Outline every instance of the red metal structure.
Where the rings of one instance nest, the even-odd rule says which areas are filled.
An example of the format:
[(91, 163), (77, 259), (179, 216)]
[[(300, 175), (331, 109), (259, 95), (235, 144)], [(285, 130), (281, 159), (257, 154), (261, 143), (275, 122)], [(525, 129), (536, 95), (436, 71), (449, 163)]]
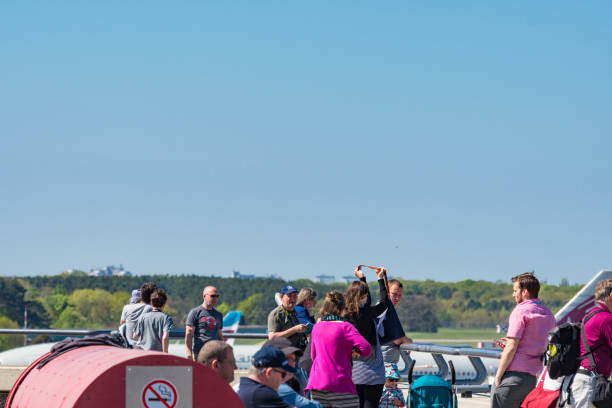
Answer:
[(126, 349), (109, 346), (88, 346), (71, 350), (54, 358), (40, 369), (36, 368), (38, 361), (29, 366), (16, 382), (7, 399), (5, 407), (10, 408), (122, 407), (169, 408), (190, 407), (244, 407), (238, 396), (219, 375), (207, 367), (181, 357), (159, 352)]

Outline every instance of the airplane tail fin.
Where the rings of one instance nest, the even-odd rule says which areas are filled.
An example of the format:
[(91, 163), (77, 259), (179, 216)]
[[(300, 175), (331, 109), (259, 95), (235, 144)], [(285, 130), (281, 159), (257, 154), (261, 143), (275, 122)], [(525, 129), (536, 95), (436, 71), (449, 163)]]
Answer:
[[(227, 315), (223, 319), (223, 328), (222, 333), (237, 333), (239, 325), (242, 313), (241, 311), (229, 311)], [(226, 342), (232, 346), (235, 339), (226, 339)]]
[(594, 306), (595, 301), (594, 296), (595, 288), (600, 281), (607, 279), (612, 279), (612, 271), (608, 271), (602, 270), (590, 281), (565, 305), (559, 310), (555, 316), (557, 325), (568, 322), (577, 322), (581, 321), (587, 310)]

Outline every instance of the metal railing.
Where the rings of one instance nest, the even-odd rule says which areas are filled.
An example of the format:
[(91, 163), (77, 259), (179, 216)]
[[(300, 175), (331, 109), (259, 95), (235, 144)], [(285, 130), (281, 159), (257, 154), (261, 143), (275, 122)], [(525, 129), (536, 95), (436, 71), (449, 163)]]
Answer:
[[(446, 379), (449, 375), (449, 367), (446, 360), (442, 355), (453, 356), (466, 356), (473, 367), (475, 375), (469, 378), (456, 379), (456, 390), (463, 396), (470, 396), (474, 393), (489, 393), (491, 389), (490, 384), (484, 383), (487, 378), (487, 371), (480, 357), (500, 359), (502, 352), (499, 350), (486, 349), (463, 346), (443, 346), (432, 344), (428, 344), (412, 343), (414, 344), (400, 346), (400, 355), (407, 368), (413, 360), (406, 352), (411, 351), (430, 353), (438, 369), (435, 375)], [(419, 378), (418, 373), (414, 373), (413, 378)], [(406, 378), (407, 372), (400, 373)]]
[[(0, 334), (24, 335), (51, 336), (90, 336), (102, 334), (110, 334), (113, 330), (72, 329), (14, 329), (0, 328)], [(269, 337), (264, 333), (223, 333), (224, 338), (247, 339), (266, 339)], [(170, 331), (170, 338), (185, 338), (185, 329), (175, 329)]]
[[(470, 378), (456, 379), (457, 391), (463, 395), (471, 395), (471, 393), (490, 393), (490, 384), (483, 384), (487, 377), (487, 372), (481, 358), (487, 358), (500, 359), (502, 351), (497, 350), (458, 346), (443, 346), (426, 343), (415, 343), (400, 346), (400, 354), (407, 368), (412, 360), (407, 352), (412, 351), (430, 353), (437, 366), (437, 372), (433, 374), (446, 379), (449, 375), (449, 367), (443, 355), (450, 356), (467, 356), (476, 374)], [(68, 329), (16, 329), (0, 328), (0, 334), (48, 336), (89, 336), (110, 333), (114, 330)], [(224, 338), (245, 339), (259, 339), (264, 340), (268, 338), (267, 333), (224, 333)], [(185, 338), (185, 329), (170, 330), (170, 338)], [(401, 374), (406, 378), (407, 373), (405, 368)], [(417, 379), (420, 374), (416, 373), (412, 376)]]

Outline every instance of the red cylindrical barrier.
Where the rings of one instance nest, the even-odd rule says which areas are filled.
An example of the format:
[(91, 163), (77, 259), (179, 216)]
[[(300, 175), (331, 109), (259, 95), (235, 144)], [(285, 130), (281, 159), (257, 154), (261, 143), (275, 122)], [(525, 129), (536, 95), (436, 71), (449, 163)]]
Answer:
[(244, 407), (240, 399), (227, 383), (216, 373), (209, 368), (187, 359), (160, 352), (125, 349), (111, 346), (88, 346), (71, 350), (54, 358), (40, 369), (36, 368), (37, 362), (33, 363), (22, 375), (15, 384), (6, 401), (6, 408), (59, 408), (76, 407), (81, 408), (112, 407), (139, 408)]

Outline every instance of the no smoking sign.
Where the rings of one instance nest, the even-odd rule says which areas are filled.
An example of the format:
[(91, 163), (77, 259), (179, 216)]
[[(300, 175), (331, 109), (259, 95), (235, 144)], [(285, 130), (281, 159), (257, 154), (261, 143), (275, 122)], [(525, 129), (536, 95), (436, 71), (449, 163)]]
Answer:
[(142, 406), (145, 408), (175, 408), (177, 405), (178, 397), (178, 393), (175, 386), (170, 382), (163, 379), (157, 379), (148, 383), (144, 388), (142, 392)]
[(191, 408), (193, 404), (193, 367), (188, 366), (126, 366), (125, 377), (125, 408)]

